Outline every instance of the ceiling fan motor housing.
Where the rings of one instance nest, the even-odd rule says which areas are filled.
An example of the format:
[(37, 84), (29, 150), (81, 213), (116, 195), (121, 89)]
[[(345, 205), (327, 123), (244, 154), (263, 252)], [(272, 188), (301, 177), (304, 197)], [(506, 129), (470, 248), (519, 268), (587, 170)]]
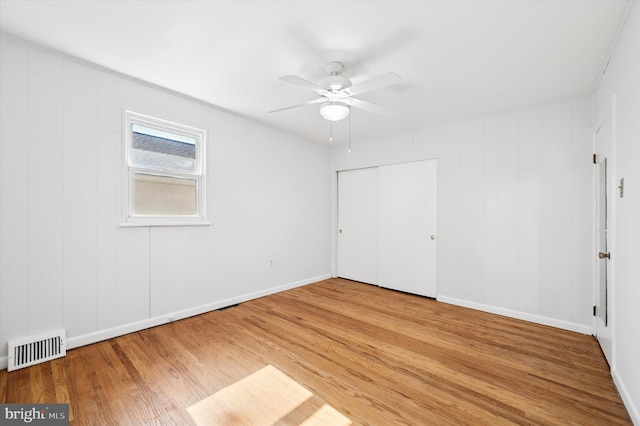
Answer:
[(352, 86), (351, 81), (345, 77), (340, 76), (344, 69), (344, 65), (339, 62), (330, 62), (326, 65), (326, 69), (330, 76), (324, 78), (319, 81), (318, 85), (324, 89), (328, 91), (334, 92), (334, 93)]
[(350, 80), (342, 76), (338, 75), (331, 75), (333, 76), (326, 77), (319, 81), (318, 85), (324, 89), (331, 92), (337, 92), (352, 86), (352, 84)]

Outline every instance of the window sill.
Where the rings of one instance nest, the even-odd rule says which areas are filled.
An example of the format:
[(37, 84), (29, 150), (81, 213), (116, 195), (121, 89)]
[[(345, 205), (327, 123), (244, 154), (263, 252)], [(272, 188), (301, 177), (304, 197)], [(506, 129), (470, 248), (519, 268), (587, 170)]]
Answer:
[(167, 221), (138, 221), (134, 222), (121, 222), (118, 227), (147, 227), (170, 226), (211, 226), (213, 223), (206, 221), (199, 222)]

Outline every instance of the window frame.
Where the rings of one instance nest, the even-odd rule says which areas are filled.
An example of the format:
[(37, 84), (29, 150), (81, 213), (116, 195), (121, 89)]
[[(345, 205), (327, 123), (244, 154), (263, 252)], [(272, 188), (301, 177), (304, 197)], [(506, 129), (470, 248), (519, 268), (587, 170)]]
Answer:
[[(120, 226), (168, 226), (191, 225), (211, 225), (207, 220), (206, 209), (206, 158), (207, 130), (200, 129), (124, 109), (123, 110), (123, 161), (123, 195), (122, 218)], [(192, 179), (196, 181), (196, 213), (192, 215), (163, 215), (137, 214), (133, 212), (134, 200), (134, 177), (135, 173), (183, 179)], [(191, 171), (167, 169), (137, 165), (132, 163), (133, 137), (133, 128), (134, 124), (195, 139), (195, 169)]]

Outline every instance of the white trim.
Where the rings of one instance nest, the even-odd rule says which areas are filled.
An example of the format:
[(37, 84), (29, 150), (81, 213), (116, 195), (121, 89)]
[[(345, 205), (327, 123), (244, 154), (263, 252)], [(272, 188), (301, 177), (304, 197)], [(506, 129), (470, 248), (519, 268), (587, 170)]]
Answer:
[(640, 425), (640, 407), (636, 406), (637, 401), (634, 401), (631, 396), (622, 379), (615, 368), (611, 368), (611, 373), (614, 383), (618, 391), (632, 421), (633, 425)]
[(588, 335), (593, 335), (595, 329), (590, 325), (585, 325), (529, 313), (514, 310), (506, 308), (497, 307), (483, 304), (450, 297), (446, 296), (438, 295), (436, 299), (437, 301), (490, 313), (531, 322)]
[(139, 222), (123, 222), (119, 223), (119, 227), (136, 227), (145, 226), (149, 227), (166, 226), (210, 226), (214, 223), (207, 221), (197, 222), (189, 221), (181, 222), (178, 220), (173, 221), (168, 221), (146, 222), (141, 221)]
[[(123, 108), (122, 115), (123, 160), (124, 164), (122, 176), (122, 209), (120, 226), (162, 226), (209, 225), (207, 218), (206, 180), (207, 158), (206, 149), (208, 134), (207, 130), (198, 128), (142, 114)], [(133, 213), (133, 177), (136, 172), (140, 173), (184, 179), (191, 179), (196, 181), (196, 214), (187, 216), (147, 215), (138, 215)], [(132, 128), (135, 124), (174, 134), (195, 140), (196, 158), (194, 171), (182, 170), (166, 170), (132, 164), (130, 156), (132, 149)]]
[[(598, 333), (598, 317), (594, 317), (594, 333), (610, 366), (612, 372), (615, 368), (616, 357), (615, 325), (616, 321), (615, 314), (615, 293), (616, 249), (616, 213), (618, 201), (616, 187), (617, 176), (616, 157), (616, 104), (617, 100), (616, 93), (612, 92), (608, 102), (604, 106), (598, 114), (593, 133), (594, 149), (598, 161), (601, 154), (598, 145), (598, 134), (605, 120), (610, 116), (611, 124), (611, 142), (607, 165), (607, 188), (610, 193), (611, 203), (607, 202), (607, 249), (611, 256), (608, 262), (608, 297), (608, 305), (607, 309), (608, 321), (606, 334)], [(597, 305), (598, 297), (598, 259), (595, 255), (593, 258), (595, 274), (593, 284), (594, 305)], [(610, 352), (608, 356), (601, 342), (610, 337)], [(594, 206), (594, 218), (597, 222), (597, 193), (595, 193)], [(594, 234), (597, 252), (598, 237), (597, 232), (597, 226), (594, 226)], [(594, 179), (597, 179), (597, 170), (594, 174)]]
[[(167, 313), (150, 318), (78, 336), (67, 338), (66, 345), (67, 351), (71, 349), (95, 343), (146, 329), (219, 309), (276, 293), (317, 282), (331, 278), (331, 273), (321, 275), (290, 283), (281, 285), (250, 293), (175, 312)], [(8, 357), (3, 355), (0, 359), (0, 369), (6, 369), (8, 364)]]
[(175, 312), (167, 313), (150, 318), (119, 326), (67, 339), (67, 350), (82, 346), (131, 333), (208, 312), (269, 295), (316, 282), (330, 278), (330, 274), (326, 274), (299, 281), (270, 288), (238, 296)]
[(610, 276), (609, 291), (610, 289), (610, 304), (608, 307), (608, 314), (610, 314), (610, 323), (607, 325), (611, 327), (611, 368), (615, 370), (617, 361), (616, 328), (617, 317), (616, 312), (616, 273), (617, 257), (616, 253), (617, 243), (617, 208), (619, 201), (617, 189), (618, 174), (617, 167), (617, 96), (616, 92), (612, 92), (611, 97), (611, 120), (612, 128), (611, 151), (612, 164), (611, 167), (611, 183), (612, 187), (611, 195), (613, 198), (611, 205), (611, 212), (607, 212), (607, 248), (611, 256), (609, 260)]
[[(595, 161), (591, 168), (592, 178), (591, 186), (592, 208), (591, 239), (592, 255), (594, 255), (591, 264), (591, 271), (592, 303), (593, 308), (597, 305), (597, 296), (598, 265), (595, 253), (597, 253), (598, 233), (598, 219), (597, 198), (598, 194), (597, 187), (598, 183), (597, 152), (597, 137), (595, 121), (592, 128), (592, 152), (595, 157)], [(594, 92), (591, 97), (591, 115), (592, 123), (596, 114), (595, 109), (596, 105)], [(592, 315), (591, 320), (595, 336), (597, 328), (597, 315)]]

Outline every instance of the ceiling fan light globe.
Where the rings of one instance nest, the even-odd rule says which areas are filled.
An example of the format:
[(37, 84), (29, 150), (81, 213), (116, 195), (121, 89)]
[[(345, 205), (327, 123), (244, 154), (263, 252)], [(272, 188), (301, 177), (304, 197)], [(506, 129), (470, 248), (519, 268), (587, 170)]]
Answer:
[(321, 105), (320, 112), (321, 116), (327, 120), (332, 121), (339, 121), (345, 118), (349, 115), (349, 107), (345, 103), (339, 102), (327, 102)]

